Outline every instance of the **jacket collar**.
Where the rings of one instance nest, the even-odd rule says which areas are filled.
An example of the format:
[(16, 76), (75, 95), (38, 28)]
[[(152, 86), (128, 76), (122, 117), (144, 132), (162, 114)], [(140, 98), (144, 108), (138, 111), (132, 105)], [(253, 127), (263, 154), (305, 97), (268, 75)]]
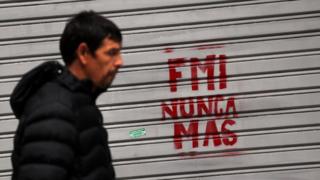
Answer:
[(58, 73), (60, 74), (57, 79), (58, 79), (59, 82), (72, 91), (76, 92), (77, 91), (83, 92), (87, 94), (93, 98), (95, 100), (101, 93), (106, 91), (106, 89), (100, 88), (95, 88), (94, 92), (93, 90), (94, 86), (93, 82), (89, 79), (85, 79), (81, 80), (74, 76), (66, 66), (65, 66), (61, 69), (60, 69)]

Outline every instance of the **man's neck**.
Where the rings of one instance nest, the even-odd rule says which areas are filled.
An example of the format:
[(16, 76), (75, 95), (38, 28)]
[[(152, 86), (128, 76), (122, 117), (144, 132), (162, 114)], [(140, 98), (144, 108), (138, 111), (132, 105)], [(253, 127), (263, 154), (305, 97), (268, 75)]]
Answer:
[[(86, 79), (87, 77), (87, 76), (82, 67), (78, 62), (76, 59), (71, 65), (67, 66), (67, 67), (69, 70), (77, 79), (82, 80)], [(93, 92), (97, 89), (96, 88), (94, 85), (92, 88), (92, 92)]]
[(78, 61), (75, 60), (71, 65), (67, 66), (67, 67), (69, 70), (77, 79), (82, 80), (87, 78), (87, 77), (81, 66), (78, 62)]

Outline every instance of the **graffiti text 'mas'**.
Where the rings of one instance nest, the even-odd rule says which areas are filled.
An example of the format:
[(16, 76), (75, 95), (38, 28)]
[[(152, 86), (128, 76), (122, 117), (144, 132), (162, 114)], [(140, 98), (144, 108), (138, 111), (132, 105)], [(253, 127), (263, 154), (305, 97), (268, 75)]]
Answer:
[[(200, 146), (209, 146), (210, 142), (212, 142), (213, 146), (217, 146), (224, 145), (229, 146), (234, 145), (237, 141), (237, 135), (229, 129), (231, 126), (235, 125), (235, 121), (230, 118), (237, 118), (238, 116), (236, 108), (235, 97), (230, 97), (226, 98), (221, 95), (216, 95), (203, 98), (202, 97), (190, 98), (181, 98), (161, 103), (162, 111), (162, 116), (163, 120), (167, 119), (190, 118), (192, 119), (188, 122), (185, 123), (177, 121), (174, 122), (174, 143), (175, 149), (181, 149), (183, 146), (184, 139), (192, 139), (192, 147), (196, 148)], [(206, 116), (210, 118), (210, 120), (201, 122), (206, 122), (205, 126), (200, 126), (197, 117), (202, 117)], [(202, 144), (199, 145), (199, 138), (200, 134), (205, 134)], [(216, 119), (223, 123), (218, 126)]]
[[(191, 79), (191, 87), (193, 91), (199, 90), (199, 79), (198, 77), (200, 73), (206, 74), (207, 80), (207, 90), (215, 90), (216, 88), (223, 89), (227, 88), (226, 77), (227, 79), (226, 70), (226, 55), (208, 55), (202, 63), (198, 58), (189, 58), (191, 59), (181, 58), (169, 59), (168, 62), (169, 68), (169, 72), (170, 92), (177, 92), (177, 82), (182, 79), (185, 78)], [(188, 76), (178, 69), (185, 66), (189, 66), (191, 73), (189, 78), (184, 76)], [(217, 66), (220, 68), (215, 69), (215, 66)], [(214, 72), (217, 71), (219, 72)]]
[[(215, 119), (211, 119), (207, 121), (205, 126), (200, 126), (202, 121), (196, 120), (192, 120), (188, 122), (182, 123), (184, 122), (174, 122), (174, 145), (175, 149), (183, 149), (183, 142), (191, 142), (185, 140), (192, 139), (192, 148), (196, 148), (201, 146), (205, 147), (208, 146), (217, 147), (222, 145), (229, 146), (234, 145), (237, 141), (237, 136), (230, 128), (236, 123), (233, 119), (228, 119), (221, 121)], [(200, 141), (199, 135), (204, 134), (203, 141)], [(222, 122), (221, 126), (218, 124)]]

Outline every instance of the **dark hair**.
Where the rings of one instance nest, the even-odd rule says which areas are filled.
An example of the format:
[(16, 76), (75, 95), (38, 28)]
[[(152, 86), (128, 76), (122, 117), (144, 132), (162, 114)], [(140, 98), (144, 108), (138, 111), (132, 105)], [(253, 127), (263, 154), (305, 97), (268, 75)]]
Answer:
[(60, 40), (60, 51), (63, 59), (66, 65), (70, 65), (76, 57), (76, 50), (81, 42), (85, 42), (93, 55), (95, 54), (94, 52), (98, 49), (104, 39), (107, 37), (117, 42), (122, 43), (122, 36), (119, 28), (111, 21), (107, 19), (93, 11), (83, 11), (71, 18), (67, 24), (64, 30)]

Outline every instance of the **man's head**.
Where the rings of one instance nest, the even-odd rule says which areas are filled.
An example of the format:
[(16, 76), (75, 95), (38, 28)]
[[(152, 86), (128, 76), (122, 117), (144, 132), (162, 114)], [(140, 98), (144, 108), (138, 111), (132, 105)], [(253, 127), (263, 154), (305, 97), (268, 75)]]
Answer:
[(120, 30), (114, 23), (92, 11), (84, 11), (71, 18), (67, 24), (60, 39), (60, 49), (62, 57), (67, 67), (80, 79), (88, 78), (93, 82), (96, 87), (105, 88), (110, 85), (116, 74), (118, 69), (123, 64), (120, 52), (121, 49), (122, 37)]

